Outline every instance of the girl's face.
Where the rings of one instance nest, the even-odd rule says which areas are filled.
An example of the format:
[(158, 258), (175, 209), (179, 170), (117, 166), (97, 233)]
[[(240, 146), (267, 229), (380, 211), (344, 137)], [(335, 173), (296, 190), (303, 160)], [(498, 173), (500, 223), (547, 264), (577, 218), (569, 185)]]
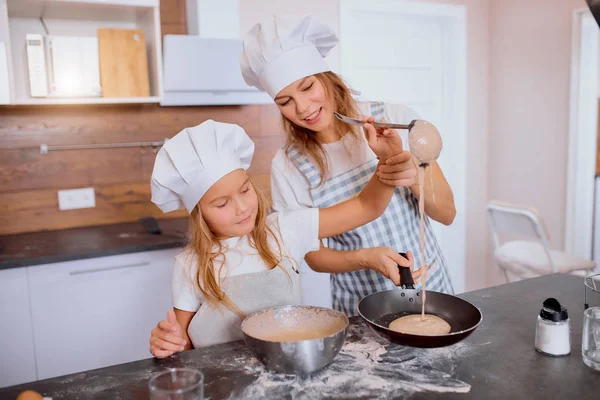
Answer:
[(324, 86), (319, 79), (312, 75), (299, 80), (289, 85), (279, 92), (274, 100), (283, 116), (296, 125), (310, 130), (316, 132), (320, 132), (329, 128), (333, 123), (333, 116), (334, 108), (332, 99), (327, 93)]
[(255, 190), (248, 177), (246, 172), (242, 169), (237, 169), (224, 176), (213, 185), (204, 195), (200, 201), (200, 210), (208, 226), (218, 238), (226, 238), (246, 235), (252, 231), (254, 227), (258, 211), (258, 198)]

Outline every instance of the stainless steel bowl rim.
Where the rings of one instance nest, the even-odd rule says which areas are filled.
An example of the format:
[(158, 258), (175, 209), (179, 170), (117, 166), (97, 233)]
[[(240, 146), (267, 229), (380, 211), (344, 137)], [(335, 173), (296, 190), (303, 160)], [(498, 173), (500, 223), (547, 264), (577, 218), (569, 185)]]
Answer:
[[(360, 305), (362, 301), (372, 295), (367, 295), (360, 301), (357, 307), (357, 311), (362, 318), (370, 323), (375, 326), (383, 330), (412, 337), (419, 337), (423, 336), (432, 337), (445, 337), (463, 334), (467, 332), (471, 331), (475, 329), (482, 323), (483, 319), (483, 315), (480, 309), (474, 305), (470, 302), (461, 298), (459, 299), (474, 307), (479, 313), (479, 320), (476, 324), (469, 328), (461, 330), (462, 331), (451, 332), (447, 334), (433, 335), (419, 335), (408, 333), (400, 332), (392, 330), (387, 327), (383, 326), (372, 321), (363, 315), (360, 310)], [(427, 291), (446, 295), (448, 294), (435, 291)], [(393, 289), (382, 292), (387, 292), (395, 291), (398, 289)], [(381, 292), (377, 292), (376, 294)]]
[[(333, 337), (348, 329), (349, 323), (349, 318), (343, 313), (329, 308), (316, 306), (292, 305), (286, 305), (284, 306), (277, 306), (257, 311), (247, 316), (241, 323), (241, 329), (243, 334), (254, 339), (269, 343), (297, 343), (321, 340)], [(251, 318), (256, 315), (273, 311), (298, 309), (315, 310), (336, 314), (344, 320), (344, 327), (332, 334), (318, 338), (296, 341), (270, 341), (259, 338), (249, 334), (244, 331), (244, 324)]]

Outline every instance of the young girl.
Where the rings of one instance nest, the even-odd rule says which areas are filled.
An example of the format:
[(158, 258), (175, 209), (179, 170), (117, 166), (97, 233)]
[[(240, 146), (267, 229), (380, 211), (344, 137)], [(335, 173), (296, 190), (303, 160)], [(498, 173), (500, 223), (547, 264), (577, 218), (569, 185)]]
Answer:
[[(176, 257), (172, 283), (174, 309), (152, 332), (150, 343), (151, 353), (157, 357), (166, 357), (178, 351), (237, 340), (243, 337), (239, 326), (244, 316), (259, 310), (275, 306), (300, 303), (300, 287), (296, 260), (302, 260), (306, 253), (319, 249), (319, 238), (336, 235), (369, 222), (384, 213), (395, 187), (386, 185), (374, 176), (359, 195), (322, 211), (315, 208), (268, 215), (266, 201), (249, 179), (246, 172), (254, 152), (254, 144), (240, 126), (210, 121), (183, 130), (165, 144), (157, 155), (152, 177), (152, 200), (164, 213), (185, 207), (190, 213), (190, 242), (187, 250)], [(401, 144), (397, 136), (388, 131), (377, 133), (371, 124), (365, 122), (364, 127), (369, 145), (382, 162), (401, 151)], [(400, 283), (396, 264), (385, 274), (395, 282)], [(396, 254), (394, 261), (408, 268), (411, 262)]]
[[(306, 261), (314, 271), (331, 273), (333, 307), (351, 316), (356, 315), (356, 307), (361, 298), (371, 293), (394, 288), (393, 284), (378, 273), (389, 268), (398, 249), (414, 249), (415, 260), (421, 260), (418, 205), (419, 191), (416, 166), (409, 151), (404, 151), (390, 161), (396, 165), (382, 165), (352, 127), (337, 120), (333, 115), (334, 111), (350, 117), (369, 115), (397, 123), (407, 124), (419, 117), (409, 107), (379, 103), (356, 103), (350, 90), (338, 75), (330, 71), (324, 58), (337, 43), (337, 38), (330, 28), (319, 23), (310, 16), (274, 16), (254, 26), (243, 39), (241, 69), (246, 83), (268, 93), (273, 98), (283, 117), (283, 125), (288, 137), (286, 146), (277, 153), (272, 163), (271, 174), (273, 206), (276, 211), (329, 206), (354, 195), (364, 187), (368, 177), (375, 173), (385, 182), (398, 187), (385, 213), (375, 221), (345, 233), (326, 239), (327, 248), (307, 254)], [(437, 221), (447, 225), (452, 222), (456, 213), (451, 189), (437, 163), (432, 163), (433, 191), (428, 179), (425, 188), (425, 214)], [(425, 263), (434, 267), (427, 279), (427, 289), (449, 293), (453, 291), (442, 252), (435, 238), (430, 222), (425, 220)], [(365, 53), (365, 59), (378, 56)], [(407, 132), (403, 131), (405, 144)]]

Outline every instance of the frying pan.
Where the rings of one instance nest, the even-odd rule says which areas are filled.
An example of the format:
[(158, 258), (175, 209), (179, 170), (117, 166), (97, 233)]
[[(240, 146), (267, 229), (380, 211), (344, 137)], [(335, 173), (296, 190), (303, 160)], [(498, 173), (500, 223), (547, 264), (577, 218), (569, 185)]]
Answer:
[[(425, 313), (435, 315), (445, 320), (451, 326), (451, 330), (448, 334), (436, 335), (423, 335), (409, 334), (393, 331), (388, 328), (390, 322), (405, 315), (421, 313), (422, 301), (422, 291), (414, 289), (414, 282), (410, 269), (398, 266), (400, 273), (400, 288), (374, 293), (365, 297), (359, 302), (358, 311), (360, 315), (377, 335), (394, 343), (414, 347), (429, 348), (449, 346), (466, 338), (479, 326), (482, 320), (482, 315), (479, 309), (469, 302), (455, 296), (432, 291), (426, 291)], [(407, 254), (400, 253), (405, 259)]]
[(600, 26), (600, 0), (587, 0), (587, 3), (595, 19), (599, 26)]

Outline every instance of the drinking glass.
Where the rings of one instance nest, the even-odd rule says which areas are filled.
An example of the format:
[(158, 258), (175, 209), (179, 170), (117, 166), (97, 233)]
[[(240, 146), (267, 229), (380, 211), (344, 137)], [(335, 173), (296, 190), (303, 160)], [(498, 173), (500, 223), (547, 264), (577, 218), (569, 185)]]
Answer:
[(149, 383), (149, 390), (150, 400), (199, 400), (204, 398), (204, 376), (202, 372), (196, 369), (188, 368), (172, 368), (168, 370), (157, 374), (150, 378)]

